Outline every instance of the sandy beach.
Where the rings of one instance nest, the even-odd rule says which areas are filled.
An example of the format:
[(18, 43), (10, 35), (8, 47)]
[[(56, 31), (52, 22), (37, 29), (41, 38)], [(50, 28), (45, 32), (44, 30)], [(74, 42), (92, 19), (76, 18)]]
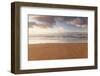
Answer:
[(88, 56), (88, 50), (86, 49), (88, 49), (87, 45), (88, 47), (87, 43), (48, 43), (46, 44), (29, 44), (28, 47), (28, 59), (31, 60), (45, 60), (60, 59), (68, 59), (83, 58), (87, 58)]

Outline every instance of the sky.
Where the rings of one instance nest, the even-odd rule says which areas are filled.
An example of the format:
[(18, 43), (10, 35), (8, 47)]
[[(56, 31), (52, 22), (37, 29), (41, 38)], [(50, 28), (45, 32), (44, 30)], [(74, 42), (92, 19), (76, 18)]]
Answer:
[(69, 16), (48, 16), (44, 15), (46, 16), (42, 15), (28, 15), (29, 30), (29, 34), (52, 34), (59, 33), (74, 32), (87, 32), (88, 24), (88, 18), (86, 17), (75, 17), (71, 16), (73, 17)]

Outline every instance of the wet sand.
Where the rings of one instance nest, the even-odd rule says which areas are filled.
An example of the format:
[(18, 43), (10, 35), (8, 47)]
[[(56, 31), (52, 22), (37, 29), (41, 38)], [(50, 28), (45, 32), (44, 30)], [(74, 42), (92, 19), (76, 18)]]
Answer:
[(29, 44), (28, 47), (28, 60), (44, 60), (59, 59), (68, 59), (83, 58), (87, 58), (88, 56), (88, 50), (86, 49), (88, 49), (87, 45), (88, 47), (87, 43), (51, 43), (47, 44)]

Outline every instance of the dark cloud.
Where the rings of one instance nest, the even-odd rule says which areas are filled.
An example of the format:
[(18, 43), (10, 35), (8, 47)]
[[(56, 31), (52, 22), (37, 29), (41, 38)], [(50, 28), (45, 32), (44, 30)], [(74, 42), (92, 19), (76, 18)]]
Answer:
[(65, 25), (67, 24), (76, 25), (74, 26), (78, 25), (85, 26), (83, 27), (87, 26), (88, 22), (88, 18), (86, 17), (78, 17), (64, 16), (45, 16), (41, 15), (37, 16), (38, 15), (32, 15), (32, 17), (33, 21), (31, 22), (29, 22), (29, 27), (40, 26), (38, 27), (45, 28), (51, 28), (55, 25), (56, 25), (57, 22), (64, 23), (65, 23)]
[(35, 25), (37, 24), (34, 22), (29, 22), (28, 25), (29, 23), (29, 28), (31, 28)]
[(82, 24), (88, 24), (88, 19), (89, 18), (86, 17), (82, 18)]
[(45, 24), (49, 25), (50, 26), (51, 25), (52, 26), (55, 22), (54, 16), (39, 16), (41, 17), (37, 17), (36, 20), (37, 20), (44, 23)]
[(52, 28), (55, 23), (56, 23), (55, 18), (54, 16), (43, 16), (39, 15), (41, 16), (34, 15), (30, 15), (30, 18), (31, 22), (29, 22), (29, 27), (31, 27), (38, 26), (42, 28), (42, 27), (45, 28), (49, 28), (47, 27)]
[(88, 25), (88, 18), (86, 17), (65, 17), (64, 21), (69, 24), (78, 25), (83, 25), (81, 26), (85, 25)]
[(55, 20), (62, 22), (64, 22), (64, 17), (62, 16), (58, 16), (54, 18), (57, 19)]
[(41, 28), (49, 28), (50, 26), (45, 23), (39, 24), (38, 24), (34, 22), (29, 22), (29, 28), (34, 28), (34, 26), (37, 26)]

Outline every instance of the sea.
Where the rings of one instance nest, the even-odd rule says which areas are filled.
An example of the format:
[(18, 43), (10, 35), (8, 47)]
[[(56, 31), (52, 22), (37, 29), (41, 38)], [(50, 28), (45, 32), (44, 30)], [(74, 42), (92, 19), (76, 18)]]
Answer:
[(79, 33), (75, 32), (74, 33), (70, 32), (72, 33), (65, 33), (61, 34), (63, 33), (56, 34), (52, 34), (48, 35), (50, 34), (42, 35), (33, 35), (29, 36), (29, 44), (37, 44), (50, 43), (87, 43), (88, 39), (88, 34), (87, 33), (83, 33), (82, 31), (82, 33), (78, 32)]

